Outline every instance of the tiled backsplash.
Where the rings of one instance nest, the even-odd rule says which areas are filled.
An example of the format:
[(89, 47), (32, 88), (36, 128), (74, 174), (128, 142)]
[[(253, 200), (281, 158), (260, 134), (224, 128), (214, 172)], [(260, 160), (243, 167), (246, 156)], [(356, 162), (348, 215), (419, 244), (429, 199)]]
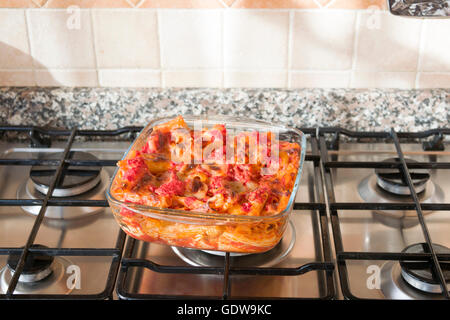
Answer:
[(450, 88), (450, 19), (424, 20), (392, 16), (385, 9), (385, 1), (356, 0), (256, 1), (252, 0), (138, 1), (95, 0), (0, 1), (0, 86), (96, 86), (151, 87), (275, 87), (288, 88), (311, 87), (341, 87), (362, 88), (369, 87), (418, 88), (433, 87)]
[(189, 9), (196, 8), (208, 9), (215, 8), (267, 8), (271, 9), (278, 8), (300, 9), (323, 8), (343, 8), (358, 9), (367, 8), (371, 6), (376, 6), (384, 9), (386, 5), (386, 0), (0, 0), (0, 7), (9, 8), (66, 8), (74, 5), (83, 8), (185, 8)]

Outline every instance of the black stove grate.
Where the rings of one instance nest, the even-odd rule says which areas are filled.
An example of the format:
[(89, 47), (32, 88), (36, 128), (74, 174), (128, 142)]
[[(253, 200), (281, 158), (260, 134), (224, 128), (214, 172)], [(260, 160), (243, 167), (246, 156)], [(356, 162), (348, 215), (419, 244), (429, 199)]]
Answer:
[[(321, 254), (323, 257), (322, 261), (313, 261), (294, 268), (260, 267), (230, 267), (230, 254), (228, 252), (224, 257), (222, 267), (215, 267), (177, 266), (160, 265), (148, 259), (139, 259), (133, 257), (133, 250), (136, 244), (136, 240), (130, 238), (125, 249), (119, 274), (117, 284), (117, 293), (121, 299), (175, 299), (179, 298), (190, 299), (281, 299), (278, 297), (238, 297), (231, 295), (231, 276), (236, 275), (269, 276), (288, 276), (297, 277), (314, 270), (320, 270), (324, 272), (324, 279), (319, 278), (319, 287), (323, 293), (318, 299), (333, 299), (335, 296), (335, 287), (333, 281), (334, 264), (332, 261), (332, 253), (330, 245), (330, 238), (328, 228), (328, 219), (326, 211), (325, 198), (323, 190), (320, 168), (321, 155), (319, 149), (318, 141), (316, 135), (316, 129), (306, 128), (300, 128), (309, 138), (308, 140), (311, 146), (311, 153), (306, 154), (305, 161), (312, 162), (314, 169), (314, 184), (318, 199), (312, 199), (313, 201), (305, 203), (294, 203), (294, 210), (310, 210), (315, 215), (319, 230), (319, 232), (315, 235), (321, 239), (314, 239), (316, 243), (321, 243)], [(131, 292), (127, 289), (126, 282), (131, 267), (145, 268), (154, 272), (163, 273), (173, 273), (206, 274), (219, 275), (223, 276), (222, 289), (222, 296), (217, 296), (203, 297), (190, 295), (188, 296), (149, 294), (143, 294)], [(308, 299), (317, 299), (317, 297), (308, 297)]]
[[(200, 267), (159, 265), (150, 260), (133, 258), (132, 251), (137, 242), (120, 231), (114, 248), (38, 248), (32, 247), (48, 206), (74, 206), (107, 207), (107, 200), (69, 200), (52, 197), (52, 193), (65, 169), (69, 166), (116, 166), (116, 160), (81, 161), (68, 159), (68, 154), (76, 136), (104, 138), (127, 135), (130, 140), (142, 127), (127, 127), (116, 130), (71, 130), (51, 129), (27, 126), (0, 126), (0, 134), (11, 133), (26, 135), (33, 147), (49, 147), (53, 138), (63, 138), (67, 141), (60, 160), (20, 159), (0, 159), (0, 165), (28, 166), (37, 165), (51, 165), (57, 167), (45, 198), (33, 200), (17, 199), (0, 199), (0, 206), (41, 206), (40, 212), (36, 217), (24, 248), (14, 248), (0, 247), (0, 255), (21, 254), (17, 268), (6, 294), (0, 294), (0, 299), (112, 299), (114, 287), (121, 299), (202, 298), (197, 296), (175, 296), (138, 294), (127, 291), (125, 284), (130, 267), (139, 267), (162, 273), (181, 273), (214, 274), (223, 276), (222, 296), (204, 298), (229, 299), (231, 290), (230, 276), (235, 275), (256, 275), (260, 276), (279, 275), (296, 277), (314, 270), (321, 270), (325, 274), (324, 283), (319, 284), (324, 294), (319, 299), (331, 299), (336, 297), (335, 285), (333, 280), (334, 266), (328, 223), (330, 218), (341, 288), (344, 297), (348, 299), (358, 299), (350, 290), (346, 260), (414, 260), (429, 263), (442, 288), (442, 296), (450, 300), (440, 263), (450, 261), (450, 254), (436, 254), (431, 245), (432, 241), (423, 214), (423, 210), (450, 211), (450, 203), (421, 204), (414, 190), (408, 169), (450, 169), (450, 162), (426, 162), (406, 163), (400, 140), (429, 139), (423, 142), (424, 150), (442, 150), (444, 137), (450, 136), (450, 129), (438, 129), (415, 133), (395, 132), (358, 132), (337, 128), (300, 128), (308, 137), (312, 152), (307, 154), (305, 161), (312, 162), (314, 170), (314, 187), (318, 198), (306, 203), (295, 203), (294, 210), (309, 210), (315, 213), (319, 239), (314, 240), (320, 243), (323, 259), (319, 262), (315, 261), (293, 268), (235, 268), (230, 266), (230, 255), (225, 255), (222, 267)], [(112, 258), (106, 285), (102, 293), (89, 295), (72, 295), (13, 294), (27, 257), (32, 252), (38, 252), (54, 256), (107, 256)], [(428, 248), (428, 253), (414, 254), (397, 252), (350, 252), (344, 250), (338, 213), (341, 210), (415, 210)], [(349, 203), (335, 202), (332, 168), (393, 168), (399, 170), (411, 191), (412, 203)], [(328, 150), (338, 150), (341, 136), (369, 141), (373, 139), (386, 139), (395, 145), (399, 162), (374, 162), (338, 161), (336, 154), (330, 154)]]
[[(337, 265), (342, 293), (346, 299), (361, 299), (351, 293), (347, 264), (347, 260), (371, 260), (422, 261), (428, 264), (433, 272), (433, 276), (439, 281), (442, 297), (446, 299), (450, 298), (443, 272), (440, 264), (450, 261), (450, 254), (436, 254), (432, 246), (432, 242), (422, 210), (436, 211), (450, 211), (450, 203), (421, 204), (412, 182), (410, 173), (408, 169), (450, 169), (450, 162), (435, 162), (437, 161), (406, 163), (400, 140), (408, 141), (433, 138), (429, 141), (423, 141), (423, 149), (429, 151), (442, 151), (445, 136), (450, 136), (450, 129), (436, 129), (422, 132), (410, 133), (398, 133), (393, 130), (389, 132), (355, 132), (337, 128), (319, 128), (319, 140), (321, 156), (321, 164), (327, 196), (336, 253)], [(339, 210), (415, 210), (426, 244), (428, 252), (419, 254), (387, 252), (349, 252), (344, 250), (343, 242), (340, 229)], [(411, 203), (348, 203), (336, 202), (334, 191), (332, 168), (385, 168), (398, 169), (411, 193)], [(399, 161), (372, 162), (356, 161), (338, 161), (336, 154), (330, 154), (329, 150), (338, 150), (340, 136), (345, 136), (349, 138), (364, 139), (384, 139), (394, 144)], [(332, 138), (332, 143), (327, 143), (326, 139), (329, 134)]]
[[(50, 165), (56, 167), (55, 173), (52, 179), (45, 199), (0, 199), (0, 206), (41, 206), (24, 248), (0, 248), (0, 255), (8, 255), (12, 253), (20, 254), (19, 262), (6, 294), (0, 294), (0, 299), (112, 299), (117, 278), (117, 293), (121, 299), (177, 298), (176, 296), (158, 295), (143, 295), (130, 293), (125, 290), (124, 284), (129, 267), (144, 267), (156, 272), (169, 273), (216, 274), (223, 275), (223, 296), (212, 298), (225, 299), (230, 298), (230, 276), (235, 274), (258, 275), (262, 276), (267, 275), (299, 276), (305, 273), (315, 270), (322, 270), (325, 274), (325, 281), (318, 285), (324, 293), (321, 299), (331, 299), (335, 297), (335, 290), (333, 280), (334, 266), (328, 231), (328, 222), (320, 170), (320, 155), (315, 129), (301, 129), (305, 134), (310, 135), (312, 153), (307, 155), (305, 161), (311, 161), (314, 166), (316, 192), (319, 196), (319, 200), (306, 203), (295, 203), (294, 210), (312, 210), (317, 217), (316, 221), (320, 228), (320, 239), (323, 262), (311, 262), (295, 268), (231, 268), (229, 262), (229, 253), (224, 258), (224, 266), (220, 268), (206, 267), (184, 267), (159, 265), (151, 261), (132, 258), (132, 251), (137, 240), (127, 237), (121, 230), (115, 247), (103, 249), (91, 248), (34, 248), (33, 244), (40, 226), (45, 216), (45, 211), (48, 206), (83, 206), (108, 207), (107, 200), (71, 200), (52, 197), (52, 193), (64, 171), (69, 166), (116, 166), (117, 160), (108, 160), (84, 161), (69, 159), (68, 155), (74, 140), (75, 136), (96, 137), (107, 137), (128, 134), (132, 140), (136, 133), (140, 131), (143, 127), (128, 127), (115, 130), (65, 130), (23, 126), (0, 126), (0, 134), (11, 133), (26, 134), (32, 147), (50, 147), (53, 138), (66, 138), (66, 142), (61, 159), (57, 160), (31, 159), (0, 159), (0, 165), (28, 166), (37, 165)], [(98, 294), (86, 295), (30, 294), (13, 294), (27, 257), (31, 252), (47, 254), (53, 256), (112, 256), (112, 261), (105, 290)], [(125, 243), (128, 238), (127, 247)]]
[[(82, 130), (73, 129), (71, 130), (49, 129), (37, 127), (19, 126), (0, 126), (0, 134), (15, 134), (22, 138), (25, 133), (32, 147), (49, 147), (53, 139), (65, 139), (66, 143), (61, 158), (57, 160), (23, 159), (0, 159), (0, 165), (4, 166), (11, 165), (17, 166), (50, 165), (57, 167), (52, 178), (46, 195), (44, 199), (0, 199), (0, 206), (41, 206), (39, 213), (36, 217), (24, 248), (0, 247), (0, 255), (8, 255), (14, 253), (20, 256), (13, 276), (9, 284), (6, 294), (0, 294), (0, 299), (112, 299), (115, 283), (126, 238), (125, 232), (120, 231), (114, 248), (50, 248), (34, 247), (33, 245), (39, 229), (42, 223), (48, 206), (75, 206), (98, 207), (108, 207), (107, 201), (91, 200), (71, 200), (52, 197), (53, 192), (59, 180), (68, 166), (116, 166), (116, 161), (107, 160), (89, 161), (72, 160), (68, 158), (75, 137), (80, 136), (98, 137), (115, 136), (126, 133), (137, 133), (143, 128), (132, 127), (106, 131)], [(27, 257), (31, 253), (39, 253), (54, 256), (88, 256), (111, 257), (111, 262), (104, 290), (96, 294), (13, 294), (22, 273)]]

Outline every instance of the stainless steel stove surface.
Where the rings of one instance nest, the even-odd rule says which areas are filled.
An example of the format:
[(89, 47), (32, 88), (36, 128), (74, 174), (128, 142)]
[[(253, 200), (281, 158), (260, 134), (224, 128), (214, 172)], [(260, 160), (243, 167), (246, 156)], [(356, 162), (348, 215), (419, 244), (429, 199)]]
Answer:
[[(324, 261), (317, 212), (306, 210), (293, 210), (291, 217), (291, 223), (279, 245), (267, 253), (233, 257), (230, 258), (230, 268), (262, 267), (269, 268), (285, 268), (294, 269), (306, 264)], [(205, 297), (223, 297), (223, 275), (205, 274), (198, 275), (162, 273), (142, 268), (130, 268), (129, 278), (124, 287), (125, 295), (132, 297), (137, 294), (150, 296), (167, 295), (173, 296), (194, 295)], [(231, 275), (230, 280), (230, 289), (229, 296), (238, 298), (266, 297), (317, 298), (326, 296), (326, 277), (323, 271), (317, 271), (313, 270), (304, 274), (295, 276), (249, 275)], [(172, 248), (164, 245), (148, 244), (137, 240), (132, 254), (134, 258), (144, 259), (163, 266), (177, 266), (184, 267), (199, 266), (224, 267), (224, 258), (209, 253), (196, 250)], [(314, 198), (313, 180), (313, 166), (311, 162), (307, 162), (304, 169), (304, 173), (296, 200), (303, 203), (312, 202)]]
[[(65, 249), (80, 248), (99, 250), (115, 247), (120, 231), (109, 208), (105, 207), (69, 206), (49, 206), (36, 235), (34, 243), (50, 248), (58, 248), (63, 254)], [(43, 280), (25, 283), (20, 279), (15, 293), (26, 295), (43, 294), (58, 295), (62, 294), (93, 295), (102, 295), (107, 284), (113, 257), (107, 254), (97, 255), (73, 252), (56, 257), (52, 265), (53, 271), (51, 275)], [(40, 206), (24, 205), (0, 205), (0, 248), (13, 248), (18, 249), (24, 247), (35, 222)], [(30, 181), (30, 171), (34, 166), (26, 166), (2, 165), (0, 169), (0, 199), (25, 199), (29, 200), (46, 198), (44, 194), (34, 189)], [(64, 150), (65, 143), (53, 143), (52, 148), (29, 148), (28, 143), (0, 143), (0, 159), (58, 159)], [(86, 152), (103, 160), (113, 160), (121, 158), (129, 143), (97, 143), (75, 142), (71, 151)], [(102, 168), (100, 181), (81, 195), (69, 197), (55, 197), (60, 200), (86, 199), (95, 200), (105, 200), (104, 191), (114, 170), (112, 166)], [(12, 256), (7, 252), (0, 256), (0, 294), (6, 294), (13, 272), (6, 262)]]
[[(442, 284), (436, 277), (430, 256), (439, 259), (443, 280), (449, 282), (450, 214), (450, 158), (449, 145), (444, 142), (445, 150), (424, 151), (421, 143), (400, 143), (406, 163), (441, 163), (439, 167), (410, 169), (411, 182), (422, 205), (424, 222), (419, 220), (407, 179), (397, 173), (401, 160), (394, 143), (340, 142), (338, 150), (326, 149), (325, 139), (312, 129), (304, 129), (309, 136), (307, 157), (289, 228), (278, 246), (265, 254), (220, 256), (207, 252), (142, 242), (125, 236), (116, 223), (104, 197), (105, 188), (115, 169), (114, 165), (128, 148), (130, 141), (84, 141), (72, 132), (66, 132), (63, 142), (53, 141), (51, 147), (30, 148), (28, 143), (0, 142), (0, 298), (41, 298), (136, 299), (182, 297), (187, 296), (215, 298), (281, 298), (336, 299), (366, 298), (385, 299), (443, 299)], [(63, 179), (69, 177), (68, 182), (55, 185), (56, 194), (47, 200), (45, 192), (52, 188), (53, 179), (60, 169)], [(394, 169), (381, 165), (382, 170), (374, 169), (382, 161), (392, 161)], [(434, 257), (428, 252), (427, 239), (433, 242)], [(92, 131), (92, 135), (109, 136), (118, 134)], [(65, 154), (65, 167), (57, 160)], [(119, 132), (136, 131), (138, 127)], [(13, 277), (18, 267), (20, 276)], [(15, 291), (9, 292), (12, 283)], [(45, 215), (39, 209), (45, 207)], [(24, 246), (27, 254), (22, 256)]]
[[(342, 236), (343, 251), (354, 252), (371, 252), (398, 253), (403, 251), (409, 246), (426, 242), (418, 216), (413, 207), (409, 210), (338, 210), (339, 225)], [(351, 294), (358, 298), (393, 299), (443, 299), (442, 294), (431, 294), (418, 290), (405, 281), (401, 274), (402, 269), (398, 260), (356, 260), (348, 259), (346, 262), (348, 289)], [(339, 203), (363, 203), (367, 202), (380, 203), (414, 203), (410, 195), (399, 195), (386, 191), (375, 182), (376, 176), (374, 169), (368, 168), (334, 168), (330, 171), (333, 178), (335, 201)], [(339, 151), (330, 153), (338, 154), (338, 161), (371, 161), (380, 162), (397, 154), (394, 144), (379, 144), (341, 144)], [(422, 203), (450, 203), (450, 171), (446, 169), (429, 169), (430, 178), (425, 189), (417, 195)], [(428, 210), (422, 210), (427, 229), (433, 243), (450, 248), (450, 211)], [(424, 151), (420, 142), (410, 144), (402, 144), (402, 148), (405, 158), (421, 162), (450, 162), (450, 153), (443, 151)], [(366, 189), (361, 193), (361, 185), (368, 181), (372, 181), (369, 200), (365, 195)], [(448, 261), (440, 263), (443, 270), (448, 269)]]

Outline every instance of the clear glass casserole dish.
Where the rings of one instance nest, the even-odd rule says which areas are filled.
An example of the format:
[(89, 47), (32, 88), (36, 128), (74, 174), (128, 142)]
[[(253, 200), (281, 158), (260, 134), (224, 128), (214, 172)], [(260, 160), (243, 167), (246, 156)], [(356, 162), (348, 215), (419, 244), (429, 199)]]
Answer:
[[(239, 158), (239, 150), (246, 152), (244, 161), (250, 161), (249, 135), (256, 134), (259, 148), (266, 143), (265, 155), (275, 156), (280, 165), (287, 155), (295, 154), (295, 163), (289, 163), (290, 175), (286, 174), (286, 181), (290, 181), (291, 190), (284, 190), (273, 182), (269, 197), (258, 190), (266, 190), (254, 183), (256, 191), (248, 191), (249, 195), (258, 191), (258, 197), (247, 196), (257, 204), (240, 203), (233, 206), (240, 206), (236, 214), (202, 210), (178, 209), (149, 205), (144, 201), (135, 201), (124, 200), (122, 186), (127, 184), (120, 167), (117, 168), (106, 193), (107, 199), (116, 220), (124, 232), (134, 238), (145, 241), (211, 251), (246, 253), (258, 253), (267, 251), (276, 246), (281, 239), (288, 223), (300, 181), (306, 149), (306, 139), (301, 131), (281, 125), (255, 120), (245, 120), (241, 118), (226, 116), (183, 116), (185, 124), (192, 128), (201, 128), (207, 132), (216, 132), (210, 128), (226, 127), (226, 139), (233, 142), (231, 152), (223, 146), (224, 154), (232, 154), (232, 162)], [(172, 117), (153, 120), (144, 128), (125, 154), (121, 162), (128, 161), (145, 149), (156, 134), (165, 123), (178, 121)], [(279, 204), (275, 201), (271, 208), (283, 206), (284, 209), (268, 214), (266, 210), (264, 215), (250, 215), (254, 208), (264, 201), (265, 208), (269, 207), (268, 200), (272, 200), (272, 193), (283, 193), (284, 202), (275, 196), (273, 198), (283, 203)], [(212, 164), (190, 164), (187, 168), (210, 166)], [(284, 146), (298, 145), (299, 148), (284, 150)], [(194, 197), (176, 197), (185, 200), (195, 201)], [(156, 161), (153, 156), (151, 164), (144, 167), (154, 167)], [(242, 149), (236, 141), (246, 141)], [(276, 163), (277, 173), (282, 174), (279, 164)], [(236, 168), (237, 163), (226, 165), (230, 168)], [(285, 179), (282, 175), (279, 186), (283, 185)], [(202, 163), (206, 162), (203, 149)], [(175, 170), (180, 176), (180, 165)], [(264, 177), (274, 177), (273, 172)], [(245, 186), (253, 184), (244, 182)], [(274, 142), (268, 144), (267, 139)], [(263, 167), (271, 167), (272, 163)], [(212, 208), (208, 199), (208, 207)], [(245, 140), (239, 140), (242, 135)], [(191, 134), (198, 131), (191, 130)]]

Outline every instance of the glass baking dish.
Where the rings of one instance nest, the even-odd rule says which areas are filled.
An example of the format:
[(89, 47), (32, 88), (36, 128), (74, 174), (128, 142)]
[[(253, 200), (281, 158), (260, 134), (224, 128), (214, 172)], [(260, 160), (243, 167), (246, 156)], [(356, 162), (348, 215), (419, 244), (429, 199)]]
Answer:
[[(256, 120), (246, 120), (237, 117), (223, 116), (183, 116), (187, 125), (192, 128), (200, 123), (203, 128), (208, 128), (218, 124), (224, 124), (228, 133), (235, 134), (243, 132), (270, 132), (278, 134), (278, 141), (296, 142), (300, 147), (298, 170), (295, 179), (294, 186), (285, 209), (275, 215), (257, 216), (236, 215), (220, 213), (209, 213), (166, 208), (161, 208), (127, 202), (116, 199), (111, 191), (116, 182), (116, 178), (119, 168), (117, 168), (106, 193), (107, 199), (116, 220), (124, 232), (135, 239), (174, 246), (186, 247), (211, 251), (245, 253), (258, 253), (268, 251), (278, 244), (282, 237), (288, 223), (293, 206), (301, 176), (306, 149), (306, 140), (304, 134), (299, 130), (282, 125)], [(130, 152), (134, 150), (140, 150), (146, 143), (154, 127), (175, 118), (173, 117), (154, 119), (143, 129), (127, 151), (122, 160), (126, 159)], [(262, 229), (267, 236), (262, 236)]]

